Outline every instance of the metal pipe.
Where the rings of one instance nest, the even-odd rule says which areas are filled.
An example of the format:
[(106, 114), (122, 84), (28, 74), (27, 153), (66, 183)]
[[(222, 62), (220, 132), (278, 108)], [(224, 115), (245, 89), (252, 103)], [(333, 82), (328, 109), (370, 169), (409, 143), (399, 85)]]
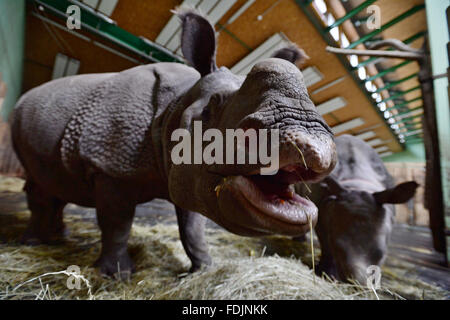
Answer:
[(373, 31), (365, 35), (358, 40), (350, 44), (346, 49), (350, 49), (355, 47), (359, 44), (363, 43), (371, 38), (376, 35), (380, 33), (394, 25), (408, 17), (417, 12), (424, 9), (426, 5), (422, 4), (421, 5), (417, 5), (398, 16), (388, 22), (380, 27), (380, 28)]
[[(408, 44), (424, 36), (426, 33), (425, 31), (421, 31), (408, 38), (403, 41), (406, 44)], [(357, 69), (363, 66), (365, 66), (372, 63), (376, 63), (375, 59), (376, 60), (380, 60), (382, 58), (376, 57), (372, 57), (368, 59), (363, 61), (353, 68), (356, 69)], [(388, 51), (392, 51), (394, 49), (390, 48), (389, 47)]]
[(418, 60), (423, 58), (423, 54), (419, 53), (399, 51), (379, 50), (361, 50), (344, 48), (339, 48), (327, 46), (326, 51), (339, 54), (350, 55), (366, 56), (379, 57), (385, 57), (394, 58), (407, 59)]
[(345, 15), (337, 20), (331, 25), (326, 28), (325, 31), (327, 32), (336, 27), (340, 25), (347, 20), (351, 18), (370, 5), (376, 1), (377, 0), (366, 0), (366, 1), (351, 10)]

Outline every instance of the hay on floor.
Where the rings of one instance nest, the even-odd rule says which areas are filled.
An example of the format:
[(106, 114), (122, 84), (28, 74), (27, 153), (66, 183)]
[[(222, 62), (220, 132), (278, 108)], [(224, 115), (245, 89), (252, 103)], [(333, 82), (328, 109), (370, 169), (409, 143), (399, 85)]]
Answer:
[[(103, 278), (91, 266), (98, 256), (100, 249), (100, 232), (92, 219), (73, 214), (66, 214), (66, 221), (71, 233), (66, 242), (60, 245), (29, 247), (17, 243), (26, 226), (30, 213), (21, 207), (16, 212), (0, 212), (0, 299), (279, 299), (376, 299), (374, 292), (363, 286), (339, 283), (315, 276), (311, 269), (311, 250), (309, 242), (300, 243), (285, 237), (251, 238), (240, 237), (219, 229), (208, 229), (207, 236), (214, 265), (193, 274), (185, 274), (191, 265), (179, 240), (177, 225), (162, 223), (152, 227), (135, 223), (130, 241), (130, 254), (136, 263), (137, 271), (127, 283)], [(379, 299), (444, 299), (447, 293), (435, 286), (427, 284), (412, 276), (412, 266), (399, 261), (390, 262), (391, 268), (384, 267), (381, 282), (382, 288), (376, 291)], [(80, 280), (80, 290), (68, 288), (68, 283), (75, 279), (65, 272), (70, 265), (77, 265), (86, 281)], [(319, 258), (320, 250), (315, 246), (315, 258)]]

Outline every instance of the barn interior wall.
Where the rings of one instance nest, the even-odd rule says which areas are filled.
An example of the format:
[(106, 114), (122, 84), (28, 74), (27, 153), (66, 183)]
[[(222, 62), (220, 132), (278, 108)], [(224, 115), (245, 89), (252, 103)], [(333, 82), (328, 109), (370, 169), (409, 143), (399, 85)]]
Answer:
[[(442, 186), (446, 224), (447, 230), (450, 229), (450, 119), (448, 78), (444, 78), (434, 79), (434, 93), (437, 123), (438, 135), (440, 151)], [(446, 10), (450, 4), (450, 0), (440, 1), (426, 0), (426, 9), (428, 25), (430, 49), (431, 53), (433, 75), (443, 74), (448, 72), (449, 65), (448, 42), (449, 44), (450, 21), (447, 21)], [(450, 236), (447, 236), (447, 260), (450, 256)]]
[(405, 151), (393, 154), (389, 156), (383, 158), (383, 161), (387, 163), (394, 162), (420, 162), (425, 163), (425, 153), (424, 146), (422, 142), (415, 143), (406, 143)]
[(25, 0), (0, 0), (0, 71), (2, 75), (2, 80), (7, 86), (6, 96), (0, 111), (0, 115), (2, 119), (6, 119), (16, 102), (21, 93), (23, 66), (24, 44), (25, 20)]

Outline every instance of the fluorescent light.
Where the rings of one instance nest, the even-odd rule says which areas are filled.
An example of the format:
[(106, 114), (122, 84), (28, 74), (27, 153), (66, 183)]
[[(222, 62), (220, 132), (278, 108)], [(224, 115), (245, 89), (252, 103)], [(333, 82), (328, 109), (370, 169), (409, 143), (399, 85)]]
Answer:
[(383, 143), (383, 141), (381, 139), (377, 138), (375, 139), (373, 139), (366, 142), (368, 145), (372, 146), (372, 147)]
[[(329, 31), (335, 41), (338, 42), (339, 40), (339, 28), (337, 27), (332, 28), (330, 31)], [(331, 23), (328, 24), (330, 25), (335, 22), (333, 18)]]
[(268, 58), (277, 50), (288, 44), (288, 42), (284, 36), (280, 33), (276, 33), (268, 39), (257, 48), (255, 49), (231, 68), (231, 71), (237, 74), (244, 75), (248, 74), (256, 62)]
[(393, 154), (393, 152), (389, 151), (385, 151), (387, 152), (383, 152), (378, 155), (382, 158)]
[(55, 79), (67, 76), (71, 76), (77, 74), (80, 66), (80, 61), (70, 58), (63, 54), (59, 53), (55, 56), (55, 61), (52, 74), (52, 79)]
[(224, 1), (222, 0), (214, 7), (208, 15), (210, 21), (214, 26), (223, 16), (237, 1), (238, 0), (234, 0)]
[(344, 33), (341, 33), (341, 47), (345, 48), (350, 44), (348, 39)]
[(73, 59), (69, 59), (68, 62), (66, 69), (65, 76), (77, 75), (80, 65), (80, 61)]
[(323, 115), (334, 111), (343, 107), (347, 105), (347, 102), (341, 97), (336, 97), (321, 104), (317, 106), (317, 110), (320, 115)]
[(55, 79), (60, 78), (64, 76), (66, 66), (68, 59), (68, 57), (62, 54), (58, 53), (55, 58), (55, 60), (52, 75), (52, 79)]
[(82, 2), (91, 7), (95, 9), (97, 7), (99, 0), (83, 0)]
[[(245, 4), (240, 7), (237, 12), (232, 15), (226, 23), (226, 25), (233, 23), (242, 13), (250, 7), (256, 0), (248, 0)], [(227, 1), (221, 1), (221, 3), (225, 3)]]
[(111, 16), (118, 2), (118, 0), (102, 0), (97, 10), (108, 16)]
[[(237, 0), (229, 0), (225, 1), (217, 0), (210, 0), (206, 1), (198, 0), (184, 0), (179, 7), (189, 7), (199, 9), (209, 20), (214, 26), (226, 12), (234, 5)], [(176, 53), (181, 54), (181, 50), (179, 50), (181, 43), (181, 25), (177, 16), (173, 15), (165, 26), (161, 31), (155, 40), (155, 42), (163, 46), (169, 50)]]
[(376, 136), (375, 132), (371, 131), (368, 131), (360, 134), (354, 135), (354, 136), (359, 138), (363, 140), (365, 140)]
[(339, 78), (326, 84), (315, 90), (310, 94), (316, 94), (333, 86), (339, 83), (345, 79), (346, 77), (347, 76), (343, 76)]
[(314, 0), (314, 3), (315, 5), (322, 14), (325, 14), (327, 11), (327, 7), (324, 1), (322, 0)]
[(312, 66), (302, 70), (303, 76), (304, 74), (304, 79), (306, 87), (309, 87), (321, 81), (324, 77), (317, 68), (318, 67)]
[(366, 78), (366, 71), (364, 67), (360, 67), (359, 69), (358, 67), (358, 75), (361, 80), (367, 79)]
[(358, 65), (358, 57), (355, 55), (350, 55), (350, 63), (352, 67), (356, 67), (354, 66)]
[(380, 147), (374, 149), (374, 150), (379, 153), (390, 149), (386, 146), (382, 146)]
[(364, 124), (366, 122), (361, 118), (356, 118), (351, 120), (350, 120), (335, 126), (331, 128), (334, 134), (337, 134), (354, 128), (360, 126)]

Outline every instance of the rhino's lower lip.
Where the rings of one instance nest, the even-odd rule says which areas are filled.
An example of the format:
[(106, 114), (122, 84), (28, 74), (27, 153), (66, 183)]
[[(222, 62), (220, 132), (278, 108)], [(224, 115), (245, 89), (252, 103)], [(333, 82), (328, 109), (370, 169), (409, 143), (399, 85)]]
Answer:
[(259, 175), (245, 176), (236, 176), (228, 180), (228, 185), (239, 191), (244, 199), (240, 200), (247, 209), (252, 212), (256, 211), (260, 214), (270, 217), (279, 221), (293, 225), (307, 225), (311, 220), (314, 226), (317, 216), (317, 208), (311, 201), (300, 196), (294, 192), (292, 184), (301, 181), (301, 177), (291, 172), (295, 170), (301, 170), (296, 167), (282, 168), (276, 176), (263, 176)]

